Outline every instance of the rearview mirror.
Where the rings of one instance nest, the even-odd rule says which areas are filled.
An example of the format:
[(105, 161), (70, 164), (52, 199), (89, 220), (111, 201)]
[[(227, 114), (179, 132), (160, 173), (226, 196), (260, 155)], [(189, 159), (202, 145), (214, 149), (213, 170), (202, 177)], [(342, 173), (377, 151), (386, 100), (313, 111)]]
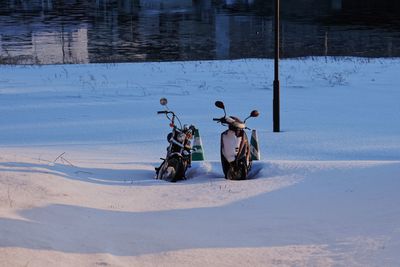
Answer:
[(160, 104), (163, 106), (167, 105), (168, 102), (166, 98), (161, 98), (160, 100)]
[(257, 110), (253, 110), (250, 115), (250, 117), (258, 117), (259, 116), (259, 112)]
[(224, 104), (222, 101), (216, 101), (215, 104), (215, 106), (221, 109), (225, 109)]

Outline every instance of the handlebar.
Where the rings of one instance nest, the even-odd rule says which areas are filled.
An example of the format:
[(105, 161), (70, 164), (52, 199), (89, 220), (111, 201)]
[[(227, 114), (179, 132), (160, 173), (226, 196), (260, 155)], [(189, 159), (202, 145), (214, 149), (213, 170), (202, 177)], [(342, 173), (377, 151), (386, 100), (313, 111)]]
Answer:
[(213, 118), (213, 121), (215, 121), (219, 123), (223, 123), (222, 124), (226, 123), (226, 117), (222, 117), (220, 118)]
[[(157, 111), (157, 114), (165, 114), (167, 118), (171, 121), (172, 125), (171, 127), (173, 127), (175, 124), (175, 118), (179, 123), (181, 129), (182, 127), (182, 125), (179, 119), (175, 114), (173, 111), (163, 110), (165, 111)], [(172, 118), (170, 118), (168, 114), (172, 114)]]

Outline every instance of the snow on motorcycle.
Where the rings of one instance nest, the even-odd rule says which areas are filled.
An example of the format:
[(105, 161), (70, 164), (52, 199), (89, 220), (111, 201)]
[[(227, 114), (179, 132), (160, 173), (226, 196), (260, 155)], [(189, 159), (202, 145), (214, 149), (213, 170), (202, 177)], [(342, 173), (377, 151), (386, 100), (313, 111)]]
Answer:
[(157, 114), (165, 114), (166, 118), (170, 121), (170, 126), (172, 130), (167, 136), (167, 140), (169, 144), (167, 148), (167, 154), (165, 158), (160, 158), (162, 161), (161, 165), (157, 168), (155, 168), (156, 172), (156, 178), (172, 182), (176, 182), (185, 179), (186, 170), (191, 166), (192, 149), (191, 142), (195, 130), (195, 126), (191, 125), (190, 126), (186, 125), (182, 126), (181, 122), (175, 113), (169, 110), (167, 106), (167, 98), (161, 98), (159, 103), (167, 108), (164, 111), (158, 111)]
[(224, 104), (222, 101), (216, 101), (215, 106), (224, 110), (224, 116), (220, 118), (213, 118), (214, 121), (228, 127), (228, 129), (221, 134), (220, 149), (222, 169), (226, 179), (233, 180), (246, 180), (252, 165), (252, 160), (249, 141), (245, 130), (250, 130), (245, 124), (247, 120), (252, 117), (256, 117), (260, 114), (257, 110), (253, 110), (247, 118), (243, 121), (236, 117), (232, 116), (227, 116)]

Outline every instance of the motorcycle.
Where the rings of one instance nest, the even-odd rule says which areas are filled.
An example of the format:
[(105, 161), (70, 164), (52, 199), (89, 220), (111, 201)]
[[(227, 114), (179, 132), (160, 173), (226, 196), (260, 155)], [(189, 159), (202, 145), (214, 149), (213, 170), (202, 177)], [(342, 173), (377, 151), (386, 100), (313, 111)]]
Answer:
[(213, 121), (215, 121), (229, 128), (221, 134), (220, 149), (222, 168), (226, 179), (233, 180), (246, 180), (252, 165), (252, 160), (249, 142), (245, 130), (252, 130), (246, 126), (245, 123), (251, 117), (258, 117), (259, 113), (257, 110), (253, 110), (247, 118), (243, 121), (236, 117), (232, 116), (227, 116), (224, 103), (220, 101), (216, 101), (215, 106), (224, 110), (224, 116), (220, 118), (213, 118)]
[[(175, 182), (181, 180), (186, 179), (185, 175), (186, 171), (191, 165), (191, 154), (193, 150), (191, 146), (191, 142), (196, 127), (192, 125), (188, 126), (184, 124), (183, 128), (178, 116), (172, 111), (168, 110), (166, 98), (160, 98), (160, 104), (166, 107), (166, 110), (157, 112), (157, 114), (165, 114), (166, 118), (170, 121), (170, 126), (172, 130), (167, 136), (167, 140), (170, 144), (167, 148), (167, 153), (166, 158), (160, 158), (162, 161), (161, 165), (157, 168), (155, 168), (156, 172), (156, 179), (162, 179), (171, 182)], [(177, 120), (179, 127), (175, 124)]]

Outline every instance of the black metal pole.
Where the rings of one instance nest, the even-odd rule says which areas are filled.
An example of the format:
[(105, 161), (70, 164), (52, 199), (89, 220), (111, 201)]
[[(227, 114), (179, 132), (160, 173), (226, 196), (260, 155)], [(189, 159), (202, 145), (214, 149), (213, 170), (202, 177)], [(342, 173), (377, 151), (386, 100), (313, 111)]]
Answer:
[(273, 131), (276, 132), (280, 132), (280, 94), (279, 71), (279, 63), (280, 33), (279, 35), (280, 23), (279, 24), (280, 18), (279, 19), (280, 10), (280, 0), (275, 0), (275, 48), (274, 71), (273, 94)]

